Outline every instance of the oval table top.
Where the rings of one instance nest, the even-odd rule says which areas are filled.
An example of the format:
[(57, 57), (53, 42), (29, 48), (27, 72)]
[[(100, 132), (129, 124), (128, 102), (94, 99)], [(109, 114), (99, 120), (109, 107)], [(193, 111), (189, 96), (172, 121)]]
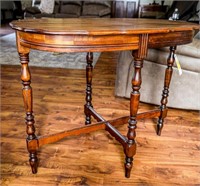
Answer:
[(17, 30), (31, 33), (50, 34), (63, 35), (67, 34), (80, 35), (103, 35), (124, 34), (122, 35), (131, 34), (142, 34), (165, 33), (177, 31), (198, 30), (200, 27), (198, 24), (190, 23), (182, 21), (173, 21), (158, 19), (144, 19), (122, 18), (69, 18), (65, 19), (55, 18), (42, 18), (40, 19), (26, 19), (14, 21), (11, 22), (10, 25), (13, 29)]
[(65, 19), (55, 18), (44, 18), (40, 19), (26, 19), (14, 21), (10, 23), (11, 27), (16, 30), (17, 34), (18, 51), (22, 51), (26, 48), (57, 52), (94, 52), (109, 51), (132, 50), (137, 50), (143, 47), (142, 51), (146, 51), (146, 48), (154, 48), (168, 46), (173, 46), (192, 42), (194, 30), (199, 29), (199, 25), (181, 21), (174, 21), (155, 19), (139, 19), (117, 18), (69, 18)]

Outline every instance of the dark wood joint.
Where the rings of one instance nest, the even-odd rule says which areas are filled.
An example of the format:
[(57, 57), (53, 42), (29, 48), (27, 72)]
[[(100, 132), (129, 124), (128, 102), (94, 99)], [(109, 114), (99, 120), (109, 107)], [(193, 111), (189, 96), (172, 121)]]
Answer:
[(33, 139), (31, 139), (31, 140), (27, 138), (26, 143), (27, 141), (27, 148), (30, 153), (35, 151), (38, 150), (39, 146), (39, 142), (37, 138)]
[(159, 117), (163, 119), (167, 117), (168, 109), (166, 108), (162, 109), (164, 108), (159, 109), (162, 110), (160, 112), (160, 116)]
[(140, 34), (139, 37), (139, 49), (134, 51), (133, 52), (133, 56), (135, 60), (143, 60), (147, 55), (148, 49), (148, 45), (149, 35), (147, 34)]

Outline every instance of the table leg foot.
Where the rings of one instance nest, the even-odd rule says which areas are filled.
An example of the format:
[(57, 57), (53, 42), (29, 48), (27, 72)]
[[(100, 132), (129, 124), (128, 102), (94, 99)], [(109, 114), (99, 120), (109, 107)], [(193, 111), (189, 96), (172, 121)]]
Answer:
[(158, 124), (157, 125), (156, 132), (158, 136), (161, 136), (161, 132), (163, 127), (163, 120), (162, 119), (158, 119)]
[(128, 139), (128, 140), (124, 149), (125, 155), (126, 155), (125, 160), (125, 177), (129, 178), (130, 176), (131, 171), (133, 164), (133, 157), (136, 153), (136, 144), (135, 140), (136, 134), (135, 130), (136, 126), (136, 121), (135, 124), (131, 125), (129, 123), (129, 130), (127, 135)]
[(133, 162), (132, 164), (133, 158), (126, 157), (125, 160), (125, 176), (126, 178), (130, 178), (131, 168), (132, 170), (132, 166)]
[(91, 124), (91, 116), (86, 116), (85, 121), (85, 125), (87, 125)]
[(33, 174), (36, 174), (37, 173), (38, 165), (38, 161), (37, 154), (35, 151), (34, 153), (30, 153), (30, 159), (29, 160), (32, 171)]

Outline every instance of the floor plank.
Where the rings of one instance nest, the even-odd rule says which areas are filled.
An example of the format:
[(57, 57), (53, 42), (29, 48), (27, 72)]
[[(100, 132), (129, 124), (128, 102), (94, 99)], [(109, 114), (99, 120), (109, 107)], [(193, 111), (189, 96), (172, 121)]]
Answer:
[[(125, 178), (123, 166), (124, 158), (123, 149), (119, 143), (105, 131), (99, 131), (88, 134), (61, 140), (56, 143), (47, 145), (40, 148), (39, 153), (40, 162), (38, 174), (32, 176), (28, 161), (28, 155), (24, 138), (26, 137), (25, 131), (23, 103), (21, 95), (20, 66), (11, 66), (1, 65), (1, 185), (10, 186), (27, 185), (25, 186), (40, 185), (44, 186), (53, 185), (89, 185), (93, 186), (130, 185), (136, 185), (140, 186), (151, 185), (155, 186), (176, 185), (200, 185), (200, 121), (199, 112), (186, 110), (170, 109), (168, 116), (165, 121), (165, 126), (163, 130), (162, 136), (156, 136), (155, 131), (156, 119), (139, 120), (137, 131), (137, 151), (131, 176), (129, 179)], [(82, 126), (84, 122), (83, 107), (85, 96), (85, 71), (81, 70), (42, 68), (31, 67), (34, 104), (34, 111), (36, 118), (36, 130), (38, 135), (45, 135), (77, 127)], [(107, 53), (103, 53), (94, 69), (93, 88), (93, 103), (98, 112), (108, 119), (129, 115), (129, 99), (114, 97), (115, 71), (118, 53)], [(140, 103), (140, 112), (156, 108), (157, 106), (148, 104)], [(116, 128), (125, 136), (127, 132), (127, 124)]]

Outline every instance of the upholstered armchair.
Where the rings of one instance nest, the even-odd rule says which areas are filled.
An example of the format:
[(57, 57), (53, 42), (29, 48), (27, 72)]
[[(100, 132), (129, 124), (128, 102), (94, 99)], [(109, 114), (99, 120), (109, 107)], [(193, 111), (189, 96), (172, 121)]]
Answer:
[[(170, 86), (170, 90), (168, 103), (168, 107), (171, 107), (185, 109), (200, 110), (200, 46), (200, 33), (198, 33), (191, 44), (183, 45), (178, 47), (176, 53), (180, 62), (182, 69), (182, 75), (180, 76), (177, 69), (176, 64), (174, 68), (172, 80)], [(159, 49), (149, 49), (147, 58), (144, 61), (142, 72), (142, 77), (143, 79), (141, 89), (141, 96), (140, 100), (143, 102), (158, 105), (160, 104), (160, 102), (163, 86), (164, 74), (166, 67), (166, 63), (169, 52), (169, 48), (163, 48)], [(133, 65), (133, 58), (130, 51), (124, 51), (120, 53), (117, 65), (117, 74), (115, 88), (115, 94), (116, 96), (129, 98), (131, 90), (131, 82), (134, 70)]]

